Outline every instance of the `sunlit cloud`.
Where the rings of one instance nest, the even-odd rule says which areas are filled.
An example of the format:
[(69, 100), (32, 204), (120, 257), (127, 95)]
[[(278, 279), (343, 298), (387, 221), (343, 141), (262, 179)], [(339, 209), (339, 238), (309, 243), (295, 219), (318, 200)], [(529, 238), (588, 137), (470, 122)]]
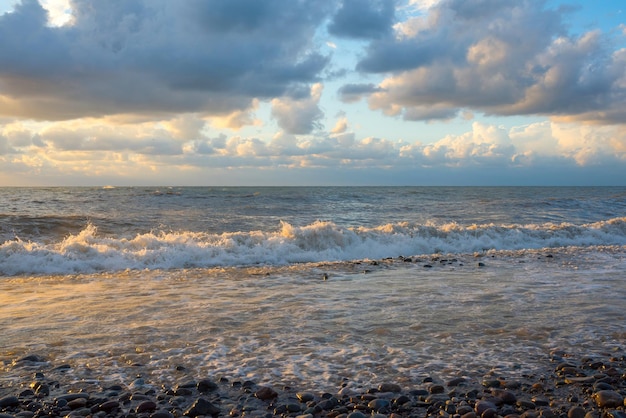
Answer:
[(626, 51), (623, 47), (626, 26), (596, 27), (596, 22), (571, 30), (570, 16), (577, 10), (545, 1), (441, 0), (321, 0), (315, 3), (287, 0), (184, 1), (140, 0), (118, 2), (81, 0), (24, 0), (11, 3), (11, 12), (0, 14), (0, 183), (140, 183), (161, 181), (196, 184), (213, 179), (309, 181), (312, 177), (330, 181), (352, 179), (403, 183), (431, 177), (422, 174), (435, 171), (441, 179), (463, 180), (463, 173), (491, 170), (541, 172), (559, 167), (578, 173), (590, 168), (623, 167), (626, 160)]

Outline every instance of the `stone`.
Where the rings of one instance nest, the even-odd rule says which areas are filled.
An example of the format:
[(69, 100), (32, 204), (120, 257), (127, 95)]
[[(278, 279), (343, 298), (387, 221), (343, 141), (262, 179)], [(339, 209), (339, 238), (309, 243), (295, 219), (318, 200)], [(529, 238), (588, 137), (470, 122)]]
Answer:
[(87, 403), (87, 399), (82, 397), (81, 398), (77, 398), (72, 400), (68, 402), (67, 406), (73, 410), (83, 408), (85, 407)]
[(89, 394), (80, 392), (81, 393), (71, 393), (57, 396), (56, 399), (57, 403), (60, 400), (64, 400), (68, 402), (70, 402), (74, 400), (79, 398), (83, 398), (87, 399), (89, 398)]
[(110, 400), (104, 402), (99, 405), (99, 410), (109, 413), (120, 407), (120, 405), (118, 401), (114, 400)]
[(211, 392), (217, 389), (218, 385), (214, 382), (209, 379), (202, 379), (204, 380), (200, 380), (197, 384), (197, 390), (200, 392), (204, 393)]
[(259, 399), (266, 401), (276, 398), (278, 395), (276, 391), (269, 387), (265, 386), (262, 387), (256, 391), (254, 395)]
[(384, 383), (379, 385), (378, 390), (380, 392), (388, 392), (397, 393), (401, 392), (402, 389), (401, 389), (400, 385), (392, 383)]
[(216, 415), (220, 413), (220, 409), (210, 402), (202, 398), (198, 398), (183, 414), (189, 417), (193, 418), (204, 415)]
[(164, 410), (159, 410), (150, 415), (150, 418), (174, 418), (174, 415), (168, 411)]
[(367, 416), (361, 412), (359, 411), (355, 411), (347, 415), (347, 418), (367, 418)]
[(579, 406), (572, 406), (568, 411), (567, 417), (570, 418), (585, 418), (586, 413), (585, 409)]
[(136, 413), (140, 413), (154, 411), (157, 407), (156, 403), (150, 400), (145, 400), (147, 401), (142, 401), (136, 408)]
[(11, 407), (19, 405), (19, 399), (15, 396), (7, 396), (5, 397), (0, 399), (0, 407), (4, 408), (7, 407)]
[(482, 416), (483, 412), (487, 410), (487, 409), (491, 409), (495, 410), (497, 409), (495, 404), (489, 401), (484, 400), (480, 400), (476, 402), (474, 409), (476, 413), (478, 416)]
[(457, 377), (448, 381), (446, 384), (447, 387), (455, 387), (464, 384), (466, 381), (466, 379), (461, 377)]
[(493, 396), (500, 399), (503, 403), (511, 405), (516, 403), (517, 399), (514, 393), (510, 391), (506, 390), (498, 389), (493, 389), (492, 392)]
[(385, 399), (373, 399), (375, 400), (371, 400), (368, 404), (368, 408), (372, 409), (374, 411), (379, 412), (383, 412), (387, 411), (390, 405), (389, 401)]
[(615, 391), (611, 390), (602, 390), (593, 394), (592, 397), (595, 401), (598, 407), (605, 408), (613, 408), (623, 406), (624, 402), (624, 397), (619, 393)]
[(428, 389), (431, 394), (435, 394), (444, 393), (445, 389), (442, 385), (436, 384), (430, 385)]
[(315, 397), (312, 393), (308, 392), (298, 392), (296, 395), (297, 399), (301, 402), (305, 403), (308, 402), (313, 401)]

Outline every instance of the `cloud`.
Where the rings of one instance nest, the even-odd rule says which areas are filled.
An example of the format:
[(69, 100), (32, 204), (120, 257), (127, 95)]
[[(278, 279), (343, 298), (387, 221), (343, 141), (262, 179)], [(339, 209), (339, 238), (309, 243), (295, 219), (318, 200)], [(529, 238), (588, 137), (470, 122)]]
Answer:
[(57, 27), (48, 26), (48, 12), (35, 0), (24, 0), (16, 5), (14, 12), (0, 15), (0, 115), (46, 120), (59, 120), (121, 114), (171, 115), (177, 113), (199, 113), (211, 115), (226, 115), (251, 108), (255, 99), (268, 100), (285, 95), (299, 86), (307, 87), (318, 81), (329, 60), (318, 51), (311, 41), (316, 29), (332, 8), (329, 0), (312, 3), (288, 0), (234, 0), (229, 2), (196, 0), (173, 2), (166, 0), (134, 0), (119, 2), (95, 2), (88, 0), (72, 0), (72, 23)]
[[(205, 120), (192, 114), (161, 121), (126, 124), (113, 124), (104, 119), (66, 121), (31, 126), (18, 123), (0, 125), (0, 177), (19, 185), (28, 180), (32, 184), (214, 184), (220, 178), (222, 184), (234, 184), (225, 173), (249, 173), (239, 179), (247, 184), (310, 184), (313, 178), (325, 184), (363, 184), (368, 178), (370, 184), (493, 184), (591, 183), (614, 184), (626, 170), (626, 129), (625, 125), (597, 126), (545, 121), (508, 129), (497, 125), (474, 122), (470, 131), (454, 135), (446, 135), (431, 143), (399, 141), (376, 137), (357, 137), (353, 132), (317, 133), (303, 136), (280, 132), (268, 141), (254, 136), (207, 135)], [(548, 181), (538, 177), (541, 173), (552, 176)]]
[(547, 115), (561, 120), (600, 123), (626, 123), (626, 50), (615, 48), (611, 35), (593, 31), (574, 36), (567, 33), (563, 20), (567, 9), (550, 10), (546, 6), (546, 2), (525, 0), (514, 2), (498, 0), (444, 0), (429, 8), (429, 15), (410, 18), (395, 25), (396, 35), (373, 40), (356, 67), (361, 72), (388, 74), (369, 98), (370, 108), (392, 115), (402, 114), (408, 120), (425, 120), (450, 117), (464, 108), (492, 115)]
[(348, 127), (348, 121), (346, 117), (341, 117), (336, 123), (334, 127), (331, 131), (331, 134), (341, 134), (346, 132)]
[(307, 134), (312, 132), (315, 128), (319, 127), (319, 121), (324, 115), (318, 105), (323, 89), (323, 85), (319, 83), (312, 86), (309, 95), (305, 97), (295, 99), (290, 97), (278, 98), (272, 100), (272, 114), (277, 120), (279, 125), (286, 133), (293, 134)]
[(343, 86), (337, 91), (341, 101), (345, 103), (349, 103), (358, 101), (369, 94), (382, 91), (382, 89), (371, 83), (367, 84), (347, 84)]
[(374, 0), (370, 1), (354, 0), (343, 0), (341, 6), (333, 18), (328, 28), (329, 33), (336, 36), (342, 37), (362, 39), (374, 39), (382, 37), (390, 33), (395, 17), (395, 0)]

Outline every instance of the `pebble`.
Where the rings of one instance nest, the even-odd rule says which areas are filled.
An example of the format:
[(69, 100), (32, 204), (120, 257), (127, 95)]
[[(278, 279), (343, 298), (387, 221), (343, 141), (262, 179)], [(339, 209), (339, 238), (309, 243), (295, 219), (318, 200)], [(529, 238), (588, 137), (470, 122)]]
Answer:
[(613, 390), (601, 390), (593, 394), (593, 398), (596, 402), (597, 406), (601, 407), (613, 408), (621, 406), (624, 406), (624, 397), (619, 393)]
[(266, 401), (274, 398), (278, 396), (277, 392), (271, 388), (266, 386), (259, 388), (255, 393), (255, 396), (259, 399)]
[[(561, 353), (558, 367), (549, 366), (541, 376), (512, 376), (517, 380), (508, 380), (505, 376), (463, 371), (464, 377), (440, 381), (434, 373), (427, 378), (398, 382), (384, 382), (376, 386), (359, 387), (344, 379), (337, 391), (320, 392), (304, 387), (300, 391), (286, 387), (277, 390), (268, 385), (260, 386), (252, 381), (230, 381), (225, 378), (205, 378), (196, 381), (191, 375), (183, 379), (180, 384), (167, 387), (140, 377), (128, 384), (109, 384), (100, 389), (88, 383), (76, 386), (69, 374), (60, 374), (60, 382), (40, 374), (35, 382), (13, 382), (11, 387), (0, 387), (0, 418), (46, 418), (50, 417), (137, 418), (211, 417), (228, 415), (239, 418), (279, 416), (301, 418), (401, 418), (405, 417), (432, 418), (626, 418), (624, 395), (626, 391), (626, 356), (616, 356), (602, 361), (583, 359), (578, 361)], [(46, 362), (44, 370), (52, 370), (53, 366)], [(38, 392), (38, 388), (48, 386), (48, 391)], [(576, 375), (571, 377), (563, 377), (564, 372)]]

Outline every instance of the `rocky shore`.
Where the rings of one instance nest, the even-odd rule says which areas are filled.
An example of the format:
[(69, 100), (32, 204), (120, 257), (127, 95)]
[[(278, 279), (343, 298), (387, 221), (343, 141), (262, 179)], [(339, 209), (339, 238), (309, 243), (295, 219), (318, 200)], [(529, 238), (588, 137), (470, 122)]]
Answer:
[(462, 418), (626, 418), (626, 355), (622, 350), (600, 356), (573, 358), (562, 352), (553, 352), (544, 372), (533, 375), (509, 377), (494, 373), (476, 377), (466, 376), (439, 381), (436, 377), (428, 377), (405, 388), (394, 382), (383, 382), (373, 387), (355, 387), (349, 382), (342, 382), (334, 393), (323, 393), (304, 387), (274, 387), (270, 385), (224, 378), (196, 377), (190, 370), (188, 379), (172, 387), (151, 385), (139, 376), (135, 381), (102, 385), (98, 380), (78, 381), (63, 377), (62, 369), (71, 369), (71, 365), (52, 365), (43, 357), (32, 355), (4, 362), (2, 372), (28, 371), (31, 378), (19, 382), (6, 378), (0, 379), (0, 418), (87, 417), (101, 418), (118, 417), (170, 418), (177, 417), (269, 417), (274, 416), (312, 418), (320, 417), (349, 418), (372, 417), (376, 418), (423, 417)]

